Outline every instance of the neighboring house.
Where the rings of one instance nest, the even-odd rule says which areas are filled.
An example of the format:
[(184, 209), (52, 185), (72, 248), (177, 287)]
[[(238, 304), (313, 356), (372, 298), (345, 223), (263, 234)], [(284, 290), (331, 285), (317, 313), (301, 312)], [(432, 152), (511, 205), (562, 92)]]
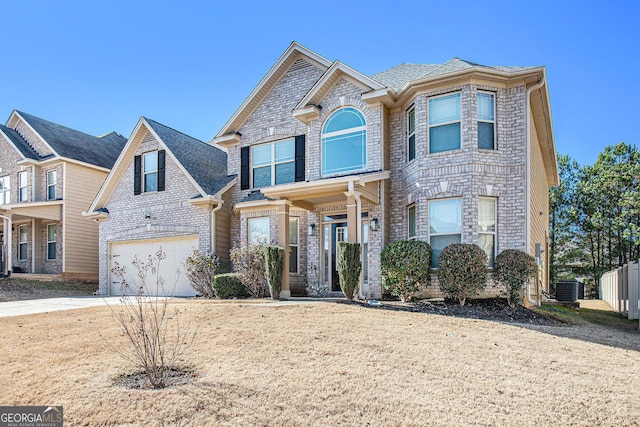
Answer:
[(99, 222), (100, 235), (99, 252), (100, 263), (99, 292), (105, 295), (121, 295), (120, 281), (110, 272), (116, 263), (126, 267), (132, 284), (137, 283), (136, 272), (131, 262), (136, 254), (144, 261), (161, 248), (167, 257), (161, 263), (160, 275), (166, 286), (157, 293), (187, 296), (195, 294), (184, 272), (184, 259), (195, 249), (205, 252), (214, 252), (224, 261), (228, 261), (230, 248), (229, 233), (231, 210), (230, 190), (238, 178), (227, 175), (227, 155), (221, 150), (154, 121), (143, 117), (138, 122), (121, 154), (97, 195), (84, 215)]
[[(304, 295), (306, 283), (318, 279), (337, 292), (339, 287), (336, 265), (336, 242), (345, 240), (363, 243), (362, 297), (380, 297), (383, 293), (379, 254), (385, 244), (402, 239), (422, 239), (432, 244), (435, 269), (439, 252), (451, 242), (477, 243), (486, 251), (491, 263), (497, 253), (512, 247), (535, 255), (537, 247), (544, 249), (540, 261), (546, 260), (548, 217), (548, 187), (558, 184), (558, 177), (545, 67), (489, 67), (455, 58), (443, 64), (403, 64), (369, 77), (338, 61), (333, 62), (294, 42), (283, 54), (211, 142), (228, 151), (228, 172), (240, 176), (240, 183), (232, 189), (231, 242), (241, 245), (253, 242), (274, 242), (290, 249), (285, 261), (282, 296)], [(546, 262), (541, 262), (542, 287), (548, 289)], [(437, 294), (436, 280), (422, 295)]]
[(80, 215), (96, 194), (127, 140), (114, 132), (100, 137), (92, 136), (20, 111), (13, 111), (5, 126), (0, 126), (0, 245), (3, 249), (2, 264), (3, 271), (50, 274), (59, 274), (66, 278), (89, 280), (96, 280), (98, 273), (98, 225), (87, 221)]

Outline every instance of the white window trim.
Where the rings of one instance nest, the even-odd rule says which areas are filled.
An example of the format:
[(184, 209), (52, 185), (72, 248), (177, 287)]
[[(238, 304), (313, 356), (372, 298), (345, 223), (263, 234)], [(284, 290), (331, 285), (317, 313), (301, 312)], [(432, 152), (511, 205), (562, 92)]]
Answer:
[[(142, 193), (152, 193), (157, 192), (158, 182), (158, 178), (156, 181), (156, 190), (151, 191), (151, 190), (147, 191), (146, 186), (146, 176), (149, 175), (156, 174), (159, 178), (159, 165), (158, 150), (146, 152), (142, 154), (141, 170), (142, 174)], [(147, 155), (155, 153), (156, 157), (156, 168), (154, 171), (146, 172), (145, 169), (145, 158)]]
[[(47, 170), (46, 174), (47, 178), (47, 200), (56, 200), (57, 198), (57, 192), (56, 188), (57, 182), (57, 170), (55, 169), (50, 169), (52, 170)], [(50, 196), (50, 192), (49, 190), (52, 186), (53, 188), (54, 197), (52, 199)], [(52, 183), (50, 177), (53, 176), (53, 181)]]
[[(50, 241), (49, 238), (49, 228), (52, 227), (56, 227), (56, 226), (55, 222), (54, 224), (47, 224), (47, 260), (51, 261), (52, 260), (56, 260), (57, 258), (57, 227), (56, 230), (56, 240)], [(49, 255), (49, 244), (50, 244), (53, 243), (56, 245), (56, 250), (54, 254), (54, 258), (50, 258)]]
[(28, 175), (27, 171), (20, 171), (17, 176), (18, 184), (18, 202), (28, 202)]
[(6, 176), (0, 177), (0, 181), (4, 182), (3, 183), (2, 191), (0, 193), (0, 204), (8, 204), (11, 202), (10, 185), (10, 177), (11, 176), (7, 175)]
[[(28, 234), (27, 225), (19, 225), (18, 228), (18, 250), (17, 259), (20, 261), (24, 261), (28, 259)], [(21, 258), (20, 256), (21, 252), (20, 247), (24, 244), (26, 248), (24, 252), (25, 252), (25, 258)], [(23, 233), (20, 231), (25, 230), (24, 234), (25, 238), (24, 242), (21, 240)]]
[[(416, 122), (415, 105), (413, 105), (406, 111), (407, 133), (407, 163), (414, 161), (417, 157), (417, 152), (416, 129), (417, 129)], [(414, 157), (412, 160), (410, 157), (410, 140), (413, 135), (414, 139)], [(410, 125), (410, 117), (413, 113), (414, 121), (414, 127), (413, 132), (411, 132)]]
[[(290, 216), (289, 221), (296, 221), (297, 225), (296, 228), (297, 240), (296, 238), (297, 243), (293, 244), (289, 243), (289, 248), (293, 247), (297, 247), (296, 256), (297, 260), (296, 265), (296, 270), (294, 271), (290, 271), (290, 274), (299, 274), (300, 266), (300, 219), (297, 217), (291, 217)], [(291, 242), (291, 237), (290, 235), (289, 239)]]
[[(447, 152), (451, 151), (462, 150), (462, 118), (463, 114), (462, 107), (462, 91), (456, 91), (449, 93), (438, 95), (428, 97), (427, 102), (427, 127), (428, 149), (431, 154), (431, 149), (430, 130), (431, 128), (443, 126), (456, 123), (460, 123), (460, 130), (461, 132), (459, 144), (459, 148), (451, 150), (439, 151), (434, 153), (434, 154)], [(430, 100), (440, 98), (451, 96), (456, 94), (460, 95), (459, 99), (460, 115), (459, 119), (451, 121), (439, 123), (435, 125), (430, 125)]]
[[(407, 206), (407, 239), (409, 240), (413, 240), (417, 239), (417, 210), (416, 205), (417, 204), (413, 203)], [(411, 228), (410, 213), (413, 208), (414, 214), (414, 235), (411, 235)]]
[[(270, 165), (271, 171), (271, 181), (270, 185), (275, 187), (276, 183), (276, 165), (286, 164), (289, 163), (293, 163), (295, 169), (295, 138), (288, 138), (284, 139), (267, 143), (255, 145), (251, 147), (251, 159), (250, 176), (251, 188), (265, 188), (263, 187), (258, 187), (254, 186), (254, 169), (259, 168), (264, 168)], [(291, 160), (282, 161), (278, 162), (275, 161), (275, 145), (278, 143), (286, 142), (291, 141), (293, 145), (294, 149), (294, 158)], [(260, 146), (264, 146), (266, 145), (270, 145), (271, 157), (269, 165), (265, 164), (260, 166), (253, 166), (253, 149)], [(295, 174), (294, 176), (294, 180), (283, 184), (287, 184), (295, 181)]]
[(486, 231), (481, 231), (478, 223), (478, 235), (493, 235), (493, 243), (494, 263), (495, 261), (495, 256), (497, 256), (497, 239), (498, 217), (498, 202), (497, 198), (493, 197), (485, 196), (480, 196), (478, 199), (478, 216), (479, 214), (480, 204), (480, 200), (484, 200), (493, 202), (494, 208), (494, 215), (495, 213), (494, 222), (494, 232)]
[(478, 149), (490, 151), (495, 151), (498, 149), (497, 144), (497, 127), (496, 123), (497, 111), (497, 104), (496, 106), (497, 97), (495, 92), (480, 90), (479, 89), (478, 94), (484, 94), (491, 95), (493, 99), (493, 114), (494, 120), (484, 120), (480, 119), (478, 115), (477, 106), (476, 107), (476, 116), (478, 122), (489, 123), (493, 123), (493, 149), (482, 148), (478, 147)]

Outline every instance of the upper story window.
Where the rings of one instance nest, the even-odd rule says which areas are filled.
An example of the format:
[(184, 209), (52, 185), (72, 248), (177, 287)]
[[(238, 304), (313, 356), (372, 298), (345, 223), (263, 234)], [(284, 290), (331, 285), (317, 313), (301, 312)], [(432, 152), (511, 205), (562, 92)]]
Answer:
[(330, 115), (322, 128), (322, 175), (327, 175), (363, 169), (366, 165), (366, 121), (361, 112), (351, 106), (339, 109)]
[(417, 205), (413, 204), (407, 208), (408, 226), (408, 239), (415, 239), (417, 235), (416, 232), (416, 206)]
[(0, 177), (0, 205), (3, 204), (9, 204), (10, 202), (10, 177), (8, 176), (3, 176), (5, 177)]
[(158, 150), (134, 156), (134, 195), (148, 192), (165, 191), (165, 150)]
[(22, 171), (18, 173), (18, 202), (28, 202), (28, 178), (27, 171)]
[(415, 159), (416, 155), (416, 138), (415, 131), (416, 133), (415, 118), (415, 107), (411, 107), (407, 113), (407, 126), (408, 144), (407, 148), (408, 154), (408, 161)]
[(295, 178), (295, 149), (294, 138), (287, 140), (253, 146), (251, 155), (252, 165), (253, 187), (256, 188), (294, 182)]
[(56, 170), (51, 170), (47, 171), (47, 200), (56, 200), (57, 196), (56, 194), (57, 172)]
[(55, 223), (53, 224), (47, 224), (47, 260), (55, 260), (57, 256), (57, 244), (56, 246), (57, 239), (57, 227)]
[(429, 99), (428, 107), (429, 143), (429, 152), (433, 153), (451, 150), (460, 149), (461, 143), (461, 122), (460, 93), (435, 97)]
[(429, 202), (429, 230), (430, 244), (432, 248), (432, 268), (437, 268), (439, 255), (444, 248), (452, 243), (460, 243), (462, 234), (462, 201), (459, 197), (454, 199), (434, 200)]
[(493, 150), (495, 149), (495, 97), (493, 93), (479, 92), (477, 96), (478, 135), (478, 148)]
[(483, 197), (478, 198), (479, 205), (478, 218), (478, 230), (479, 236), (478, 245), (484, 250), (487, 255), (489, 267), (493, 267), (496, 253), (496, 207), (497, 203), (495, 198)]

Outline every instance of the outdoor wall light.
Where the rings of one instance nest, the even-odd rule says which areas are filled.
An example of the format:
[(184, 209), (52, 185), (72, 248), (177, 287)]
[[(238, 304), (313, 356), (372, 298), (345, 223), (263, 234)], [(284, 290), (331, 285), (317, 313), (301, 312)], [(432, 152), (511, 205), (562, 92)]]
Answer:
[(310, 236), (314, 236), (315, 234), (315, 225), (314, 223), (310, 223), (308, 227), (308, 235)]
[(377, 231), (378, 229), (378, 219), (375, 219), (375, 218), (370, 221), (370, 229), (373, 231)]
[(150, 220), (151, 218), (151, 214), (147, 213), (146, 215), (145, 213), (145, 220)]

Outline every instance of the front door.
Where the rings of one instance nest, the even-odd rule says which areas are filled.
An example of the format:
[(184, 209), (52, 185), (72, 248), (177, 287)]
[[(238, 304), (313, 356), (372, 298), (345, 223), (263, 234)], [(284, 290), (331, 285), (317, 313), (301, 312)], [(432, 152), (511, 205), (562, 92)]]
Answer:
[(335, 222), (333, 223), (328, 223), (323, 226), (324, 242), (324, 272), (323, 277), (325, 282), (329, 287), (332, 292), (337, 292), (341, 291), (339, 280), (337, 264), (337, 243), (341, 241), (348, 241), (347, 227), (347, 223), (343, 222)]

